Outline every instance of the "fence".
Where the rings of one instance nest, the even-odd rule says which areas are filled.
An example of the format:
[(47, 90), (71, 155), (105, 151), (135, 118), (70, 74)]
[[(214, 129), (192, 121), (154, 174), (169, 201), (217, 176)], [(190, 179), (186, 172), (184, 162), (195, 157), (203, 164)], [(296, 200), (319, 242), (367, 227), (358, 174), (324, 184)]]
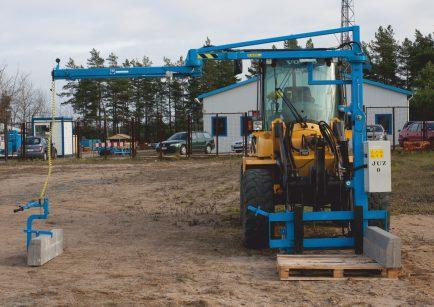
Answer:
[(392, 148), (394, 151), (398, 143), (399, 133), (403, 127), (405, 123), (409, 120), (409, 107), (407, 106), (376, 107), (369, 106), (365, 106), (366, 120), (367, 125), (372, 125), (377, 124), (382, 125), (388, 135), (388, 139), (392, 141)]
[(101, 156), (106, 158), (111, 155), (118, 156), (128, 156), (134, 158), (137, 153), (137, 122), (131, 118), (126, 128), (118, 129), (118, 133), (108, 137), (108, 127), (107, 122), (105, 119), (102, 127), (96, 128), (94, 124), (84, 120), (76, 120), (74, 123), (74, 133), (75, 138), (74, 147), (74, 153), (76, 158), (83, 158)]
[[(210, 136), (214, 141), (214, 148), (210, 154), (215, 156), (242, 153), (247, 154), (249, 149), (249, 123), (251, 118), (247, 112), (233, 112), (231, 113), (203, 113), (203, 130), (205, 134)], [(194, 142), (194, 137), (190, 128), (188, 132), (189, 155), (196, 154), (198, 153), (191, 149), (191, 143)], [(191, 128), (191, 123), (187, 126)]]
[[(53, 129), (53, 152), (57, 152), (58, 156), (82, 158), (96, 157), (101, 156), (105, 158), (111, 155), (118, 156), (125, 156), (145, 158), (163, 158), (163, 152), (155, 149), (155, 145), (160, 146), (165, 139), (165, 136), (170, 134), (163, 122), (154, 126), (154, 130), (149, 132), (159, 140), (156, 144), (143, 141), (139, 143), (139, 136), (144, 134), (143, 127), (132, 118), (118, 130), (118, 136), (108, 136), (108, 129), (115, 130), (107, 125), (107, 121), (99, 122), (93, 118), (85, 120), (60, 117), (56, 117), (55, 126), (51, 127), (51, 118), (44, 118), (34, 119), (30, 122), (8, 125), (8, 133), (2, 137), (0, 131), (0, 156), (6, 160), (10, 158), (18, 158), (25, 159), (36, 156), (23, 148), (27, 138), (31, 136), (37, 136), (48, 138), (49, 131)], [(251, 123), (249, 113), (237, 112), (235, 113), (203, 113), (203, 125), (199, 122), (193, 122), (191, 116), (187, 115), (186, 121), (179, 126), (186, 127), (186, 157), (201, 156), (214, 156), (234, 154), (247, 154), (251, 143), (249, 135), (250, 130), (249, 123)], [(204, 138), (211, 139), (209, 143), (199, 144)], [(1, 151), (1, 143), (9, 145)], [(211, 150), (207, 150), (206, 144), (211, 144)]]
[(27, 137), (32, 135), (31, 123), (27, 122), (21, 123), (10, 123), (7, 125), (2, 125), (2, 131), (0, 131), (0, 157), (6, 161), (9, 159), (15, 159), (19, 158), (22, 159), (26, 159), (26, 153), (23, 149), (26, 142)]

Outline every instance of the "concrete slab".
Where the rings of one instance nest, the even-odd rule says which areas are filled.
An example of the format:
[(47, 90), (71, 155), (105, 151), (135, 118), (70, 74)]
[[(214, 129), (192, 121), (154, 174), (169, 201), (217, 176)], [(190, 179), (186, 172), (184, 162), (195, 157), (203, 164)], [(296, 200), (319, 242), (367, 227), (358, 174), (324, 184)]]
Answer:
[(376, 226), (370, 226), (366, 228), (363, 243), (363, 251), (365, 255), (369, 257), (374, 259), (386, 268), (401, 268), (401, 239), (395, 235), (392, 234)]
[(63, 252), (63, 229), (52, 229), (53, 236), (40, 235), (40, 236), (32, 239), (30, 243), (27, 255), (27, 264), (30, 266), (41, 266), (52, 259), (59, 255)]

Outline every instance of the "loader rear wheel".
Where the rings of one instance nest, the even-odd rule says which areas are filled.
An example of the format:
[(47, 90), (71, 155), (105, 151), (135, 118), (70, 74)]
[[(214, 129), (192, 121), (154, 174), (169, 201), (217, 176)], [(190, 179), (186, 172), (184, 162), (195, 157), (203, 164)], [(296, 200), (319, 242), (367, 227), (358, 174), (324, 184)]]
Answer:
[[(389, 205), (389, 193), (369, 193), (368, 196), (368, 206), (369, 210), (386, 210), (387, 212)], [(385, 228), (384, 221), (380, 220), (373, 220), (369, 222), (369, 225), (373, 226), (377, 226), (384, 229)], [(390, 226), (390, 216), (388, 216), (387, 224)]]
[(244, 172), (241, 182), (240, 210), (243, 232), (243, 243), (245, 247), (253, 249), (263, 249), (269, 247), (269, 241), (268, 220), (263, 216), (254, 214), (246, 208), (249, 205), (259, 207), (263, 210), (269, 212), (274, 212), (274, 192), (273, 185), (274, 183), (271, 171), (266, 169), (249, 169)]

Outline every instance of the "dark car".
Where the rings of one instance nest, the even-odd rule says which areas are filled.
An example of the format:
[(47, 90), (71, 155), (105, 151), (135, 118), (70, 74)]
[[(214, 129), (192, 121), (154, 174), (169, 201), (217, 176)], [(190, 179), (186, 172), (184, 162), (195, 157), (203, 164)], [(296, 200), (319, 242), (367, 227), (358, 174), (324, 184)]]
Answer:
[[(161, 142), (161, 149), (163, 153), (178, 153), (182, 155), (187, 155), (187, 132), (179, 132), (174, 134), (165, 141)], [(206, 132), (192, 132), (192, 138), (191, 143), (192, 151), (198, 152), (211, 153), (215, 146), (214, 143), (214, 139)], [(156, 147), (156, 151), (160, 151), (160, 143)]]
[[(25, 153), (26, 157), (31, 158), (39, 158), (45, 160), (47, 160), (48, 156), (48, 142), (45, 138), (41, 137), (35, 137), (31, 136), (33, 137), (28, 137), (26, 138), (25, 149)], [(53, 145), (52, 150), (52, 158), (56, 158), (57, 156), (57, 151)], [(17, 153), (21, 154), (21, 147)]]
[[(406, 124), (399, 134), (399, 143), (402, 148), (404, 142), (408, 141), (412, 142), (417, 141), (421, 141), (425, 138), (426, 141), (430, 141), (433, 146), (434, 144), (434, 121), (424, 121), (426, 122), (418, 121), (414, 121), (407, 125)], [(423, 134), (426, 128), (425, 137)]]

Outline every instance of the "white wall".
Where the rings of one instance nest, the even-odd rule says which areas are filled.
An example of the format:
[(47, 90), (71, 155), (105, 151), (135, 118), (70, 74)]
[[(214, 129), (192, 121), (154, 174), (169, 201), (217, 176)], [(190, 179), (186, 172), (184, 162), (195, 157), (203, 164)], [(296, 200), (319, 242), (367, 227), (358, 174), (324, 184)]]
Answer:
[[(226, 117), (227, 123), (227, 136), (219, 136), (219, 152), (230, 152), (231, 143), (242, 139), (241, 132), (241, 119), (242, 113), (251, 111), (257, 109), (257, 82), (253, 82), (204, 98), (203, 101), (203, 119), (204, 131), (212, 134), (212, 123), (211, 118), (215, 116), (215, 113), (219, 113), (219, 118), (220, 117)], [(240, 113), (238, 114), (220, 114), (221, 113)]]
[[(219, 117), (226, 117), (227, 125), (227, 136), (219, 136), (218, 143), (219, 141), (219, 152), (231, 152), (231, 146), (232, 142), (242, 140), (243, 136), (241, 134), (241, 119), (242, 113), (239, 114), (219, 114)], [(205, 131), (211, 134), (212, 132), (212, 118), (216, 115), (208, 114), (203, 115), (204, 132)], [(216, 141), (216, 137), (214, 137), (215, 143)]]
[[(52, 137), (52, 142), (54, 143), (54, 147), (56, 148), (58, 155), (62, 155), (62, 143), (61, 126), (61, 122), (57, 121), (54, 124), (53, 132)], [(47, 126), (51, 125), (49, 120), (47, 121), (35, 121), (34, 123), (34, 127), (33, 131), (36, 131), (36, 127), (39, 126)], [(44, 137), (48, 139), (48, 132), (44, 135), (34, 135), (37, 136)]]
[(64, 122), (64, 152), (65, 156), (72, 155), (73, 155), (73, 126), (72, 128), (73, 124), (72, 121), (66, 121), (68, 122)]
[[(395, 108), (395, 127), (391, 128), (395, 130), (395, 141), (397, 145), (398, 143), (399, 130), (401, 130), (403, 126), (408, 119), (408, 98), (405, 94), (403, 94), (365, 83), (363, 89), (364, 107), (365, 105), (367, 116), (367, 125), (375, 124), (375, 114), (391, 114), (393, 119), (393, 111), (391, 107), (406, 107), (404, 108)], [(349, 102), (351, 98), (350, 87), (348, 84), (347, 92)], [(393, 130), (388, 136), (388, 139), (392, 142)], [(370, 107), (377, 107), (375, 108), (368, 108)]]
[[(72, 155), (73, 153), (72, 127), (72, 121), (63, 121), (63, 140), (62, 137), (62, 120), (56, 120), (54, 124), (52, 140), (59, 156), (61, 156), (63, 147), (64, 146), (64, 156)], [(52, 120), (37, 120), (37, 118), (34, 122), (34, 127), (33, 131), (36, 131), (36, 126), (49, 126), (51, 121)], [(48, 139), (48, 134), (42, 135)]]
[[(203, 121), (205, 131), (211, 133), (211, 116), (206, 113), (219, 113), (246, 112), (257, 109), (257, 82), (252, 82), (215, 95), (210, 96), (203, 99), (204, 116)], [(364, 83), (363, 90), (364, 104), (367, 108), (367, 124), (375, 124), (375, 114), (392, 114), (392, 107), (408, 107), (408, 98), (406, 95), (376, 86)], [(222, 115), (220, 116), (227, 116), (228, 133), (228, 137), (219, 137), (219, 152), (230, 151), (230, 144), (235, 140), (241, 139), (240, 132), (240, 124), (239, 115)], [(395, 108), (395, 127), (391, 127), (395, 130), (395, 141), (397, 145), (399, 132), (408, 119), (408, 108)], [(347, 97), (350, 102), (351, 94), (350, 87), (348, 84), (347, 89)], [(387, 138), (392, 141), (392, 132)], [(381, 108), (368, 108), (373, 106)]]
[(226, 91), (207, 97), (203, 98), (203, 113), (216, 113), (239, 112), (246, 112), (250, 110), (256, 110), (257, 98), (256, 90), (257, 86), (257, 82), (252, 82)]

